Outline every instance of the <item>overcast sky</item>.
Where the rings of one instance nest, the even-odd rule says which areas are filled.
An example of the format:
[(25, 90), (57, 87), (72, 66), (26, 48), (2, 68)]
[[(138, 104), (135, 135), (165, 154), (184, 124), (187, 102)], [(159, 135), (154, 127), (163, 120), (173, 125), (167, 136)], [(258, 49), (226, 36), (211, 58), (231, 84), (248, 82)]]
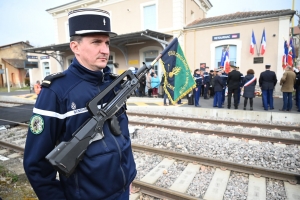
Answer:
[[(45, 10), (52, 8), (74, 1), (75, 0), (0, 0), (0, 25), (1, 29), (0, 34), (0, 46), (12, 43), (29, 40), (29, 41), (34, 47), (55, 44), (53, 17)], [(262, 11), (269, 10), (292, 9), (292, 0), (215, 0), (210, 0), (213, 6), (207, 13), (207, 17), (210, 17), (244, 11)], [(300, 0), (295, 0), (295, 10), (300, 11)], [(298, 23), (298, 17), (295, 16), (296, 20), (294, 23), (295, 27)]]

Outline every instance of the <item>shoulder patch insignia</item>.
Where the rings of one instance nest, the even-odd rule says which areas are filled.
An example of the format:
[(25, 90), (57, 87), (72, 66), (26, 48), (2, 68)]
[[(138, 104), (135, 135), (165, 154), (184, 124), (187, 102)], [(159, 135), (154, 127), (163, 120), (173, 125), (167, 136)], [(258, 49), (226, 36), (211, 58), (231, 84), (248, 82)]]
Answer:
[(32, 133), (37, 135), (41, 133), (44, 129), (44, 122), (43, 118), (39, 115), (33, 115), (30, 120), (29, 125), (30, 129)]
[(49, 87), (50, 85), (53, 81), (54, 80), (61, 77), (65, 76), (66, 75), (62, 72), (57, 72), (59, 73), (56, 73), (46, 76), (44, 80), (43, 80), (41, 85), (44, 87)]

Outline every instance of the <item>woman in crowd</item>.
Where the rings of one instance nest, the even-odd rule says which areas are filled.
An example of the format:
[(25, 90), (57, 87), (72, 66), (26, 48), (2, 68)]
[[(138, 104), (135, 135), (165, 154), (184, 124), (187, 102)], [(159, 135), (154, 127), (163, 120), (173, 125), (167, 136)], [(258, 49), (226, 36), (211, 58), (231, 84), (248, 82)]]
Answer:
[(253, 69), (249, 69), (247, 72), (247, 74), (244, 78), (243, 83), (243, 87), (244, 93), (243, 91), (244, 103), (244, 110), (246, 110), (248, 99), (250, 99), (250, 110), (253, 110), (253, 99), (255, 96), (255, 86), (257, 82), (256, 77), (254, 75), (254, 71)]
[(151, 77), (151, 84), (152, 92), (152, 96), (156, 98), (158, 97), (158, 88), (160, 85), (160, 81), (157, 75), (156, 74), (155, 72), (153, 75), (153, 77)]
[(146, 76), (146, 88), (148, 95), (148, 97), (151, 97), (152, 93), (151, 82), (151, 72), (149, 72)]

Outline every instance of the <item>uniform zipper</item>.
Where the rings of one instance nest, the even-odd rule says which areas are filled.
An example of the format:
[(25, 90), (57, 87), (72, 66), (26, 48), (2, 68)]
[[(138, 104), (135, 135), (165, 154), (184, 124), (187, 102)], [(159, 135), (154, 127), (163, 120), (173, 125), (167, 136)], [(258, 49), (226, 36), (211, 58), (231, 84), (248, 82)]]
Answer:
[(111, 138), (112, 136), (118, 148), (119, 153), (120, 157), (120, 167), (122, 172), (124, 184), (123, 184), (125, 187), (126, 181), (125, 174), (123, 169), (121, 165), (122, 153), (119, 145), (115, 137), (115, 135), (114, 137), (111, 133)]

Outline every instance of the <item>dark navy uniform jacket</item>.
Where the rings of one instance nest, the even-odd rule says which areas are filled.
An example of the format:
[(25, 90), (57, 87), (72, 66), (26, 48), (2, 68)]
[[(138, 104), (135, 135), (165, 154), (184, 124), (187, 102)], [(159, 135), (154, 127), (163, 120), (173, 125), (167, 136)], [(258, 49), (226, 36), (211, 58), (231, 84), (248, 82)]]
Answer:
[(276, 75), (274, 71), (267, 70), (263, 72), (261, 72), (259, 79), (259, 86), (260, 86), (262, 90), (273, 90), (275, 87), (277, 83), (277, 79)]
[(223, 82), (223, 86), (224, 88), (227, 84), (227, 82), (228, 74), (226, 73), (224, 71), (220, 77), (221, 77)]
[[(106, 121), (103, 127), (104, 139), (93, 141), (88, 147), (82, 160), (76, 168), (75, 172), (68, 178), (60, 175), (60, 181), (56, 180), (56, 172), (52, 166), (45, 158), (49, 152), (53, 150), (57, 142), (70, 140), (73, 134), (86, 120), (92, 116), (86, 108), (86, 103), (92, 99), (109, 85), (112, 79), (109, 75), (111, 70), (108, 67), (98, 72), (88, 70), (84, 67), (74, 58), (73, 62), (67, 70), (62, 73), (66, 76), (55, 79), (48, 88), (43, 87), (33, 110), (33, 118), (38, 119), (39, 122), (29, 128), (25, 149), (24, 158), (24, 169), (29, 180), (39, 199), (44, 200), (60, 200), (64, 199), (73, 200), (90, 200), (115, 199), (127, 189), (134, 178), (136, 174), (136, 168), (132, 152), (128, 128), (128, 119), (126, 113), (120, 113), (118, 119), (122, 132), (121, 136), (114, 136), (111, 132)], [(105, 104), (115, 95), (113, 90), (99, 104)]]
[(210, 76), (208, 72), (204, 72), (203, 77), (204, 75), (204, 78), (203, 83), (209, 87), (210, 85)]
[(202, 85), (203, 81), (203, 79), (201, 75), (199, 74), (194, 74), (194, 79), (196, 83), (196, 86), (199, 87)]
[(214, 90), (215, 92), (219, 92), (223, 90), (224, 85), (224, 81), (222, 79), (219, 75), (216, 75), (214, 78)]

